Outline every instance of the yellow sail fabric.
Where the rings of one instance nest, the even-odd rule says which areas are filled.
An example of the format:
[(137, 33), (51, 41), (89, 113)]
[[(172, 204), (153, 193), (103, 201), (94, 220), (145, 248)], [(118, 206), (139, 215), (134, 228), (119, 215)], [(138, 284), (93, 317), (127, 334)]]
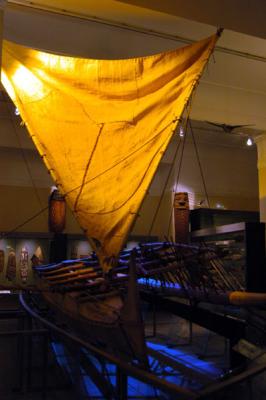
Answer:
[(10, 96), (18, 108), (35, 144), (62, 194), (66, 194), (66, 199), (96, 252), (104, 269), (108, 270), (112, 266), (124, 243), (163, 154), (175, 130), (176, 125), (216, 42), (217, 34), (195, 44), (176, 50), (145, 57), (117, 60), (98, 60), (59, 56), (38, 51), (5, 41), (3, 45), (2, 82)]

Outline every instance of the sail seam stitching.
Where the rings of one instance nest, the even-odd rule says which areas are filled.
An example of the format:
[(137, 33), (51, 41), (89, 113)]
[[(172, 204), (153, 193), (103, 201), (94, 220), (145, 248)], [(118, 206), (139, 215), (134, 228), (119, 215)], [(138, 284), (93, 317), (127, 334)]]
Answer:
[(76, 214), (79, 200), (86, 182), (86, 178), (94, 155), (103, 129), (104, 125), (104, 123), (102, 123), (100, 127), (99, 132), (96, 139), (95, 143), (87, 163), (83, 177), (79, 192), (77, 195), (74, 206), (73, 210)]

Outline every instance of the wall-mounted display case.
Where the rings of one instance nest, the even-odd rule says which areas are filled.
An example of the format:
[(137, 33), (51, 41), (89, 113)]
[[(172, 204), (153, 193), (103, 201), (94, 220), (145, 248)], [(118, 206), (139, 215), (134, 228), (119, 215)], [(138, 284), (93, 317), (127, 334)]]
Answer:
[(259, 212), (251, 211), (231, 210), (219, 209), (201, 208), (197, 208), (199, 209), (190, 210), (190, 221), (191, 231), (208, 228), (230, 224), (238, 223), (243, 222), (260, 222), (260, 217)]
[[(68, 259), (87, 258), (92, 251), (91, 247), (85, 236), (81, 235), (76, 235), (67, 235), (66, 239), (67, 241), (67, 245), (66, 258)], [(125, 248), (131, 249), (137, 246), (141, 243), (157, 241), (158, 240), (157, 236), (151, 236), (131, 235), (128, 239)]]
[(68, 235), (67, 238), (67, 251), (66, 258), (69, 259), (87, 258), (89, 255), (92, 251), (92, 249), (89, 243), (85, 237), (86, 236), (80, 235)]
[(50, 242), (52, 236), (49, 234), (36, 233), (32, 234), (26, 233), (16, 233), (9, 235), (2, 233), (2, 237), (0, 240), (0, 285), (7, 286), (17, 286), (22, 287), (33, 284), (33, 275), (32, 266), (39, 262), (44, 264), (49, 262)]
[(266, 291), (266, 284), (265, 280), (266, 276), (265, 253), (265, 224), (257, 222), (243, 222), (198, 230), (191, 232), (191, 242), (203, 242), (207, 245), (215, 247), (220, 257), (222, 258), (225, 269), (239, 281), (245, 290), (257, 292), (260, 291)]

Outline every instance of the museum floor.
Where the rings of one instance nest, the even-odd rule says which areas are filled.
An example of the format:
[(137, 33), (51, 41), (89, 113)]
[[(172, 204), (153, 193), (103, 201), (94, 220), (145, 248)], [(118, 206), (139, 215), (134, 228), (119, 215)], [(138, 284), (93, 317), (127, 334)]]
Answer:
[[(42, 399), (53, 400), (96, 399), (102, 399), (94, 388), (89, 395), (81, 394), (66, 373), (63, 367), (65, 363), (60, 343), (53, 343), (49, 342), (47, 356), (48, 369), (47, 382), (44, 382), (43, 369), (44, 350), (42, 336), (36, 336), (34, 340), (34, 354), (30, 365), (28, 360), (26, 336), (23, 349), (17, 337), (11, 333), (21, 328), (19, 313), (11, 319), (10, 315), (18, 309), (18, 296), (0, 295), (0, 311), (1, 317), (0, 324), (0, 398), (7, 400), (19, 399), (36, 400)], [(157, 317), (157, 327), (156, 338), (153, 337), (152, 313), (146, 309), (145, 316), (149, 345), (153, 348), (160, 348), (163, 344), (172, 356), (185, 365), (192, 365), (200, 370), (217, 377), (228, 368), (228, 344), (225, 339), (197, 325), (192, 324), (192, 336), (190, 336), (191, 328), (189, 322), (165, 312), (158, 312)], [(251, 381), (246, 381), (212, 398), (217, 399), (223, 399), (262, 400), (266, 398), (265, 374), (261, 374)], [(162, 398), (153, 391), (128, 379), (128, 399), (153, 399)], [(5, 318), (3, 311), (9, 310), (9, 317)], [(23, 367), (21, 367), (21, 358), (24, 350), (24, 356)], [(46, 397), (43, 390), (45, 383)], [(87, 378), (87, 385), (91, 384)], [(9, 331), (8, 335), (2, 334)], [(27, 373), (30, 367), (31, 373)]]

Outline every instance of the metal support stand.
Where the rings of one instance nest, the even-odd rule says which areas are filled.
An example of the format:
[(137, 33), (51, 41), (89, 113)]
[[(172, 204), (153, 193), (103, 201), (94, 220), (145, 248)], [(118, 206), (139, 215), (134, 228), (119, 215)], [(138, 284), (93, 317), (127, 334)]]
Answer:
[[(17, 366), (18, 364), (17, 373), (17, 385), (15, 389), (15, 391), (22, 392), (24, 392), (23, 381), (24, 383), (24, 348), (25, 350), (24, 343), (24, 336), (22, 335), (17, 335)], [(24, 331), (25, 319), (21, 317), (18, 321), (18, 331)]]
[(193, 334), (193, 324), (191, 320), (189, 320), (189, 344), (192, 344)]
[[(31, 387), (31, 380), (32, 362), (32, 347), (33, 343), (32, 340), (32, 336), (29, 335), (27, 338), (27, 369), (26, 367), (27, 374), (26, 385), (27, 391), (30, 391)], [(28, 330), (32, 330), (32, 320), (29, 316), (27, 319), (27, 328)]]
[(247, 381), (247, 387), (249, 398), (249, 400), (253, 400), (253, 383), (251, 378), (248, 378)]
[(123, 372), (121, 368), (117, 366), (116, 369), (116, 385), (118, 400), (126, 400), (128, 399), (127, 386), (127, 375)]
[(48, 338), (48, 331), (46, 331), (46, 332), (43, 336), (43, 366), (42, 364), (43, 369), (42, 390), (42, 399), (44, 400), (46, 399), (47, 391), (48, 365), (48, 343), (49, 345)]
[(151, 309), (152, 321), (151, 319), (152, 330), (151, 334), (145, 336), (146, 339), (155, 338), (157, 335), (157, 308), (156, 301), (150, 303), (152, 311)]
[(48, 369), (49, 333), (47, 329), (34, 329), (33, 327), (32, 318), (20, 310), (0, 310), (0, 319), (9, 320), (17, 320), (17, 325), (16, 329), (8, 331), (6, 330), (0, 332), (0, 342), (2, 338), (8, 338), (15, 337), (17, 350), (15, 368), (16, 366), (16, 381), (14, 391), (22, 393), (26, 393), (32, 390), (33, 353), (34, 337), (41, 337), (43, 345), (41, 355), (42, 364), (41, 367), (42, 385), (41, 389), (42, 393), (42, 399), (45, 400), (47, 397), (47, 377)]
[(156, 306), (156, 302), (153, 302), (152, 305), (152, 314), (153, 330), (152, 337), (156, 337), (157, 331), (157, 319), (156, 310), (157, 312)]

